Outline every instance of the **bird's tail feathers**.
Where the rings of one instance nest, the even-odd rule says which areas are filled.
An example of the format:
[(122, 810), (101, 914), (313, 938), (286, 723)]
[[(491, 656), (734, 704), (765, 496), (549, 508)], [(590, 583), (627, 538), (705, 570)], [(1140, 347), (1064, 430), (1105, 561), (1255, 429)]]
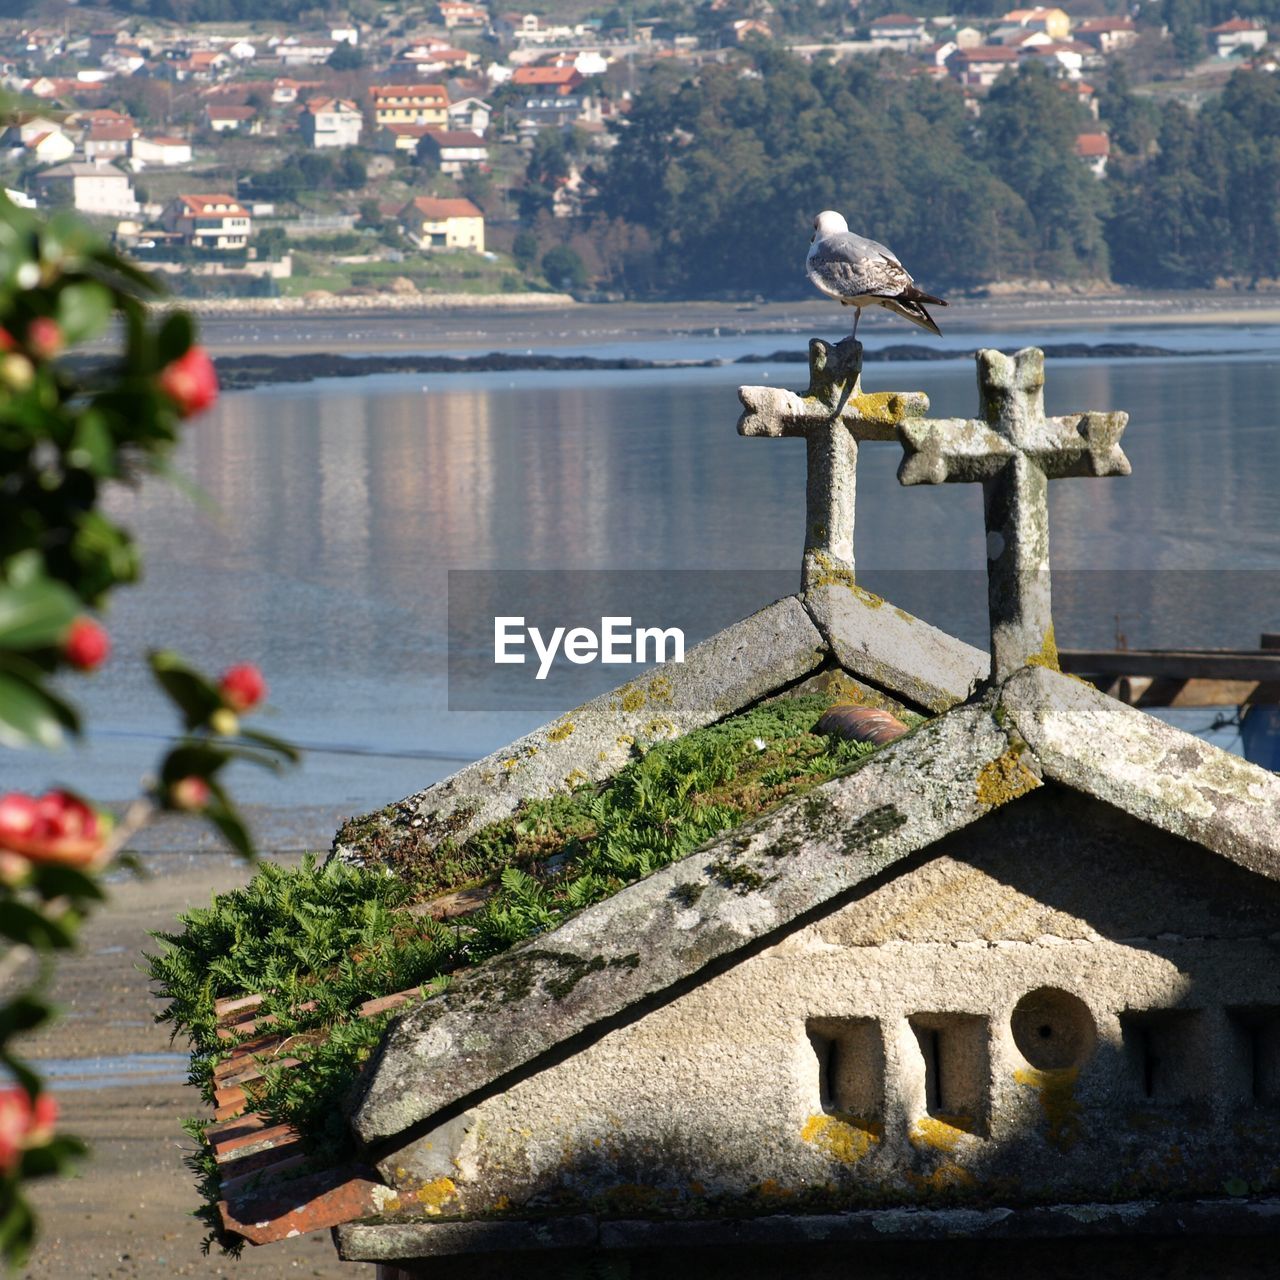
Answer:
[(946, 300), (929, 294), (919, 289), (913, 282), (898, 297), (904, 301), (945, 306), (949, 305)]
[[(903, 317), (938, 336), (942, 336), (941, 331), (920, 301), (907, 297), (904, 293), (899, 298), (887, 301), (885, 305)], [(921, 297), (928, 298), (928, 294)], [(929, 301), (938, 301), (930, 298)]]

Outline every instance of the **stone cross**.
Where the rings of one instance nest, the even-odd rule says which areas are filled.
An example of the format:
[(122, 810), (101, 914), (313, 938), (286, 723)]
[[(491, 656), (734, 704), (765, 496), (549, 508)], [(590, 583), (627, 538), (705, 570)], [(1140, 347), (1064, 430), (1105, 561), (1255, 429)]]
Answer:
[(1090, 412), (1046, 419), (1043, 406), (1044, 356), (1040, 349), (1026, 348), (1011, 358), (994, 349), (977, 352), (981, 418), (943, 420), (905, 419), (898, 429), (905, 454), (898, 473), (902, 485), (950, 482), (982, 482), (986, 525), (993, 681), (1003, 680), (1027, 664), (1059, 668), (1051, 613), (1047, 480), (1067, 477), (1128, 475), (1131, 467), (1118, 442), (1129, 417), (1125, 412)]
[(802, 585), (806, 590), (834, 571), (853, 575), (857, 455), (859, 440), (897, 440), (899, 426), (912, 416), (926, 413), (930, 403), (923, 393), (863, 393), (860, 386), (863, 346), (850, 337), (833, 346), (820, 338), (809, 341), (810, 385), (802, 395), (774, 387), (740, 387), (738, 394), (745, 409), (738, 423), (738, 433), (745, 436), (804, 437), (807, 447), (807, 506)]

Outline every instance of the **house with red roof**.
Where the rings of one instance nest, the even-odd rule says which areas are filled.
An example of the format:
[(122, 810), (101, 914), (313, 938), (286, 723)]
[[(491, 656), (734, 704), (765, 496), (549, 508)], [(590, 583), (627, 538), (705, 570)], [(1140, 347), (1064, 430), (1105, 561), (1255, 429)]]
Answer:
[(430, 163), (442, 173), (457, 177), (468, 168), (488, 169), (489, 157), (488, 148), (483, 138), (471, 131), (447, 130), (428, 128), (421, 139), (417, 149), (419, 157)]
[(958, 49), (947, 61), (948, 72), (962, 85), (971, 88), (989, 88), (1004, 71), (1016, 67), (1020, 59), (1018, 50), (1005, 46), (986, 45)]
[(1207, 34), (1217, 55), (1221, 57), (1230, 57), (1242, 49), (1261, 50), (1268, 42), (1268, 32), (1265, 24), (1256, 20), (1237, 17), (1208, 29)]
[(401, 223), (407, 236), (422, 249), (469, 249), (479, 253), (484, 252), (484, 217), (482, 211), (469, 200), (460, 198), (417, 197), (404, 206), (400, 213)]
[(1100, 179), (1104, 177), (1110, 154), (1109, 136), (1103, 132), (1086, 132), (1077, 135), (1075, 142), (1075, 154), (1087, 164), (1096, 177)]
[(1074, 38), (1092, 46), (1106, 56), (1137, 42), (1138, 33), (1132, 18), (1126, 17), (1098, 17), (1085, 19), (1078, 23), (1073, 32)]
[(585, 77), (573, 66), (522, 66), (514, 71), (510, 84), (539, 96), (568, 96), (584, 83)]
[(351, 147), (358, 145), (363, 125), (363, 115), (355, 101), (337, 98), (314, 98), (307, 103), (300, 117), (300, 130), (305, 141), (314, 149)]
[(180, 236), (183, 244), (200, 250), (232, 251), (246, 249), (251, 235), (251, 217), (248, 209), (232, 196), (223, 194), (178, 194), (163, 210), (160, 220), (165, 229)]
[(449, 102), (448, 88), (440, 84), (387, 84), (371, 86), (369, 93), (372, 100), (375, 123), (379, 125), (414, 124), (442, 127), (446, 127)]

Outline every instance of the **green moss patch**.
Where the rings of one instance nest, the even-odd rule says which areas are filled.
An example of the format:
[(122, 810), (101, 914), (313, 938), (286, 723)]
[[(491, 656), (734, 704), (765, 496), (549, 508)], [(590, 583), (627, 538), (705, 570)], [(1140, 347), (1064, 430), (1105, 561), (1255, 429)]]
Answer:
[[(326, 1031), (322, 1043), (290, 1049), (304, 1064), (292, 1070), (270, 1071), (251, 1096), (252, 1106), (299, 1130), (319, 1161), (340, 1159), (348, 1142), (342, 1103), (391, 1015), (359, 1020), (355, 1012), (364, 1001), (419, 986), (426, 997), (447, 984), (450, 974), (500, 954), (519, 941), (551, 931), (571, 915), (684, 856), (719, 834), (855, 766), (876, 748), (811, 732), (830, 699), (811, 696), (774, 702), (672, 741), (636, 748), (636, 757), (612, 779), (561, 796), (524, 802), (513, 816), (485, 827), (460, 845), (446, 838), (397, 874), (308, 859), (292, 871), (264, 864), (246, 885), (181, 918), (181, 932), (155, 935), (161, 949), (147, 957), (151, 975), (168, 1004), (159, 1017), (193, 1040), (192, 1081), (212, 1100), (212, 1071), (227, 1049), (217, 1038), (216, 1000), (254, 992), (265, 997), (257, 1016), (274, 1015), (278, 1032)], [(446, 924), (413, 907), (446, 893), (478, 884), (491, 891), (477, 909)]]

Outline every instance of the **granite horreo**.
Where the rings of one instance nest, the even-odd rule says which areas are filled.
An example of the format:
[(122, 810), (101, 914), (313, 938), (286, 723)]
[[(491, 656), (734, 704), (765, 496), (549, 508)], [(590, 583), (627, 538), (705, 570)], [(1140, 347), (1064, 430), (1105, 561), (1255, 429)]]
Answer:
[(842, 214), (829, 210), (817, 214), (806, 262), (806, 275), (819, 291), (857, 309), (852, 335), (855, 339), (862, 308), (871, 305), (881, 306), (940, 336), (941, 332), (923, 304), (948, 305), (945, 300), (920, 290), (896, 256), (882, 244), (851, 232)]

